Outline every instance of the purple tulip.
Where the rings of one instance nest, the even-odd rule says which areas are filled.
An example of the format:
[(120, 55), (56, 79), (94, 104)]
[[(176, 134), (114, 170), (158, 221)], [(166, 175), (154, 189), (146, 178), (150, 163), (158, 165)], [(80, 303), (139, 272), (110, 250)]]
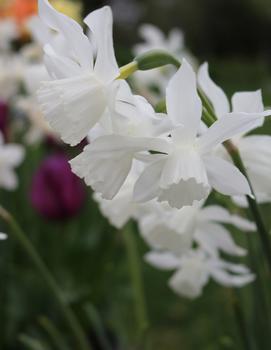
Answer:
[(8, 112), (9, 112), (7, 103), (0, 101), (0, 131), (3, 135), (5, 140), (7, 139), (7, 130), (8, 116)]
[(86, 198), (86, 190), (84, 185), (78, 177), (72, 173), (67, 157), (64, 154), (60, 153), (48, 157), (43, 161), (33, 177), (31, 188), (31, 201), (34, 208), (43, 216), (49, 219), (65, 219), (73, 217), (79, 212), (83, 205)]

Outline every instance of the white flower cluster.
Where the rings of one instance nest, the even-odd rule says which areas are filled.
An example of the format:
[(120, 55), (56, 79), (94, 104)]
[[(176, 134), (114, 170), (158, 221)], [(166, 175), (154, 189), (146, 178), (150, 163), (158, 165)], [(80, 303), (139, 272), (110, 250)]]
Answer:
[[(44, 44), (44, 61), (51, 79), (43, 82), (38, 92), (40, 106), (48, 123), (60, 136), (65, 143), (75, 146), (88, 136), (90, 142), (79, 155), (70, 162), (73, 172), (86, 181), (93, 189), (102, 211), (116, 227), (122, 227), (131, 217), (138, 221), (141, 234), (153, 251), (146, 256), (147, 261), (160, 268), (177, 270), (169, 283), (176, 292), (187, 297), (197, 297), (210, 277), (226, 286), (241, 286), (253, 280), (253, 276), (245, 266), (224, 261), (219, 253), (241, 256), (245, 254), (244, 250), (235, 244), (224, 224), (230, 224), (246, 231), (254, 231), (254, 225), (238, 216), (231, 216), (227, 210), (217, 206), (203, 206), (212, 189), (241, 201), (244, 195), (252, 196), (250, 186), (246, 178), (233, 164), (221, 149), (223, 142), (233, 138), (240, 150), (259, 197), (271, 194), (270, 184), (267, 180), (271, 157), (268, 136), (241, 136), (259, 126), (270, 112), (264, 110), (260, 91), (236, 93), (232, 101), (233, 108), (230, 112), (229, 103), (223, 91), (213, 83), (208, 74), (207, 64), (201, 66), (197, 75), (187, 60), (183, 59), (181, 66), (166, 86), (166, 102), (167, 114), (158, 114), (144, 97), (134, 94), (126, 81), (121, 79), (113, 48), (111, 9), (107, 6), (89, 14), (84, 21), (88, 29), (86, 35), (78, 23), (55, 10), (47, 0), (39, 0), (39, 15), (44, 24), (57, 34)], [(200, 87), (212, 104), (219, 120), (208, 128), (202, 121), (203, 105), (198, 93)], [(261, 157), (254, 151), (261, 150)]]

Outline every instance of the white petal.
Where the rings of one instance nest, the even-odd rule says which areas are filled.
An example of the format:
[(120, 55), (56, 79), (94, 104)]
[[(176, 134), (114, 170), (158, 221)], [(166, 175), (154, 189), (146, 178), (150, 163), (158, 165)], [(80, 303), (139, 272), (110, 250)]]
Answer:
[(174, 28), (170, 31), (168, 41), (168, 47), (170, 48), (170, 52), (173, 53), (177, 53), (181, 51), (184, 47), (184, 35), (182, 31), (178, 28)]
[(221, 193), (225, 195), (251, 195), (251, 190), (247, 180), (243, 174), (239, 170), (239, 169), (232, 164), (220, 158), (213, 156), (207, 156), (203, 159), (207, 169), (208, 178), (209, 182), (214, 189)]
[(204, 153), (211, 151), (218, 145), (231, 138), (235, 136), (246, 132), (250, 130), (254, 127), (256, 122), (263, 117), (271, 114), (270, 110), (265, 112), (252, 114), (244, 113), (230, 113), (225, 115), (213, 124), (199, 139), (199, 147), (201, 148), (201, 152)]
[(38, 97), (42, 111), (45, 117), (52, 129), (59, 133), (64, 142), (71, 144), (73, 146), (79, 143), (82, 139), (86, 137), (89, 131), (97, 122), (101, 117), (105, 110), (106, 106), (106, 97), (104, 88), (99, 83), (92, 75), (87, 75), (74, 78), (43, 82), (38, 92)]
[(175, 256), (174, 254), (167, 252), (159, 252), (151, 251), (144, 256), (144, 260), (151, 265), (159, 269), (164, 270), (172, 270), (178, 268), (180, 265), (180, 259)]
[(167, 88), (166, 93), (166, 98), (167, 110), (169, 118), (177, 125), (183, 125), (189, 138), (194, 139), (199, 129), (202, 109), (202, 104), (197, 92), (196, 80), (196, 76), (192, 68), (188, 62), (184, 59), (180, 68), (171, 79)]
[(153, 49), (165, 49), (165, 40), (166, 40), (165, 36), (160, 29), (150, 24), (142, 24), (139, 28), (139, 34), (140, 36), (145, 42), (138, 44), (134, 46), (133, 51), (135, 55), (139, 55)]
[(91, 69), (92, 66), (93, 56), (92, 48), (87, 37), (83, 32), (82, 28), (77, 22), (61, 13), (55, 10), (51, 4), (46, 0), (39, 0), (39, 14), (41, 19), (51, 28), (59, 32), (65, 37), (68, 44), (69, 44), (70, 54), (80, 65), (83, 69)]
[[(70, 161), (71, 166), (74, 173), (85, 180), (86, 184), (92, 186), (94, 190), (102, 194), (102, 197), (106, 199), (112, 199), (117, 194), (127, 177), (131, 169), (133, 159), (136, 152), (148, 150), (152, 140), (141, 138), (133, 138), (117, 135), (110, 135), (106, 136), (103, 136), (97, 139), (92, 143), (84, 148), (84, 151), (77, 157)], [(154, 140), (154, 145), (156, 141)]]
[(211, 271), (212, 278), (218, 283), (224, 286), (229, 287), (242, 287), (249, 283), (253, 282), (255, 279), (255, 275), (251, 274), (237, 275), (233, 275), (224, 270), (221, 270), (218, 269)]
[(159, 195), (161, 191), (159, 188), (159, 183), (161, 175), (165, 160), (162, 158), (146, 167), (145, 169), (139, 177), (135, 184), (133, 197), (135, 201), (139, 203), (148, 201), (155, 198)]
[[(49, 45), (44, 46), (44, 63), (48, 72), (49, 76), (53, 79), (60, 79), (71, 78), (75, 76), (81, 75), (81, 70), (77, 63), (72, 60), (68, 57), (59, 55), (55, 53)], [(46, 80), (50, 80), (48, 79), (43, 79)]]
[(98, 10), (94, 11), (87, 16), (84, 21), (90, 29), (93, 35), (97, 48), (97, 52), (94, 70), (98, 77), (104, 82), (109, 82), (114, 80), (119, 74), (119, 69), (116, 61), (113, 44), (112, 27), (113, 23), (112, 12), (110, 7), (106, 6)]
[(211, 221), (225, 223), (227, 224), (231, 224), (242, 230), (249, 231), (255, 231), (255, 224), (252, 222), (240, 216), (236, 215), (232, 215), (229, 211), (224, 208), (217, 205), (213, 205), (202, 208), (200, 212), (200, 216), (201, 220), (206, 221)]
[(161, 45), (161, 41), (162, 43), (165, 39), (165, 37), (161, 30), (155, 26), (150, 24), (142, 24), (139, 29), (139, 35), (147, 42), (151, 45), (153, 46), (157, 45)]
[(153, 223), (150, 225), (148, 225), (148, 220), (142, 220), (140, 227), (141, 234), (145, 241), (149, 244), (151, 248), (159, 250), (167, 250), (173, 253), (180, 255), (187, 253), (191, 247), (193, 238), (193, 231), (179, 232), (175, 230), (165, 223), (159, 221), (159, 217), (157, 220), (157, 224)]
[(18, 181), (17, 177), (15, 173), (12, 169), (8, 168), (4, 168), (0, 170), (0, 189), (1, 187), (7, 190), (14, 190), (16, 189), (18, 185)]
[(191, 262), (188, 266), (183, 267), (174, 274), (169, 281), (169, 285), (174, 291), (176, 293), (182, 296), (193, 299), (198, 297), (202, 294), (202, 290), (204, 286), (208, 281), (209, 276), (203, 264), (201, 267), (199, 264)]
[(132, 188), (126, 188), (127, 182), (126, 182), (116, 197), (111, 200), (107, 200), (102, 198), (100, 194), (96, 193), (94, 194), (93, 198), (99, 203), (99, 207), (103, 215), (109, 220), (110, 224), (119, 229), (123, 228), (124, 226), (132, 217), (136, 207), (132, 200)]
[(214, 108), (217, 118), (219, 118), (230, 111), (230, 107), (228, 99), (226, 95), (222, 89), (217, 85), (212, 80), (209, 75), (208, 67), (208, 63), (205, 63), (200, 66), (198, 73), (198, 80), (199, 86), (208, 98), (212, 104)]
[(261, 90), (256, 90), (258, 91), (248, 92), (238, 92), (233, 95), (232, 100), (233, 112), (257, 113), (264, 111), (264, 107), (263, 103)]
[(23, 160), (25, 155), (25, 151), (23, 147), (21, 145), (13, 144), (7, 144), (1, 149), (0, 156), (0, 163), (2, 168), (5, 164), (9, 166), (10, 167), (15, 167), (21, 164)]
[(31, 33), (31, 35), (36, 42), (43, 46), (52, 40), (53, 34), (51, 30), (44, 23), (38, 16), (32, 16), (27, 22), (26, 24), (27, 28)]
[[(248, 92), (238, 92), (233, 95), (232, 100), (233, 112), (259, 113), (263, 112), (264, 111), (264, 107), (263, 103), (261, 90), (256, 90), (258, 91)], [(264, 122), (264, 117), (263, 117), (256, 120), (254, 125), (251, 128), (251, 130), (258, 127), (262, 126)]]
[(196, 233), (195, 237), (196, 241), (201, 247), (203, 249), (208, 253), (215, 256), (219, 256), (219, 251), (223, 251), (225, 253), (232, 255), (239, 256), (243, 256), (246, 254), (246, 250), (236, 245), (231, 236), (230, 232), (225, 228), (221, 225), (214, 223), (205, 223), (201, 225)]

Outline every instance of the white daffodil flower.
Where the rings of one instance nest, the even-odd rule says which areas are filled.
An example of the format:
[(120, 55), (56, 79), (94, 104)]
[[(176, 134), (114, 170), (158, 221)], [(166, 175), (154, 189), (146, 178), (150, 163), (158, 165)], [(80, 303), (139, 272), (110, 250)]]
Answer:
[[(271, 137), (267, 135), (246, 135), (243, 133), (238, 134), (232, 140), (239, 150), (244, 163), (257, 198), (261, 202), (269, 202), (271, 199), (271, 185), (270, 180), (271, 158)], [(199, 85), (211, 102), (218, 118), (222, 118), (223, 116), (227, 115), (230, 110), (230, 104), (227, 97), (221, 88), (213, 82), (209, 75), (207, 62), (199, 68), (198, 79)], [(244, 112), (251, 116), (253, 121), (255, 113), (264, 113), (264, 108), (261, 91), (257, 90), (252, 92), (238, 92), (234, 94), (231, 101), (233, 114), (236, 114), (237, 119), (239, 116), (239, 112)], [(264, 116), (263, 118), (255, 119), (251, 126), (247, 131), (248, 132), (263, 125), (264, 121)], [(241, 205), (245, 205), (246, 201), (243, 197), (235, 197), (235, 201)]]
[(15, 144), (4, 144), (3, 135), (0, 133), (0, 187), (9, 190), (14, 190), (18, 184), (18, 180), (16, 175), (13, 169), (20, 165), (24, 157), (24, 150), (22, 146)]
[(181, 255), (187, 252), (191, 247), (193, 242), (196, 242), (199, 247), (210, 255), (218, 258), (220, 251), (231, 255), (242, 256), (247, 253), (244, 249), (235, 244), (230, 233), (223, 224), (229, 224), (248, 232), (255, 231), (255, 225), (249, 221), (237, 215), (232, 215), (225, 209), (219, 206), (209, 206), (202, 208), (200, 204), (188, 207), (184, 207), (179, 210), (172, 208), (164, 203), (160, 203), (156, 201), (152, 201), (144, 205), (140, 215), (137, 215), (141, 235), (150, 246), (151, 248), (161, 250), (168, 250), (176, 254)]
[(245, 177), (232, 163), (212, 154), (213, 150), (227, 140), (250, 129), (253, 124), (264, 116), (271, 113), (266, 112), (250, 114), (246, 113), (229, 113), (221, 118), (199, 136), (202, 110), (202, 104), (197, 92), (196, 76), (188, 62), (184, 60), (181, 67), (169, 82), (166, 94), (168, 117), (175, 126), (171, 133), (171, 137), (161, 140), (160, 158), (155, 155), (154, 162), (145, 169), (135, 185), (134, 198), (141, 203), (156, 198), (160, 201), (165, 201), (178, 209), (205, 199), (212, 188), (226, 195), (251, 194), (251, 190)]
[(135, 45), (133, 49), (135, 55), (139, 55), (144, 53), (150, 50), (157, 49), (162, 49), (167, 51), (173, 54), (179, 54), (183, 51), (184, 47), (184, 37), (183, 33), (180, 29), (176, 28), (172, 29), (167, 37), (159, 28), (151, 24), (142, 24), (139, 28), (139, 33), (140, 37), (145, 41)]
[(198, 249), (191, 251), (180, 258), (169, 252), (156, 252), (154, 251), (146, 254), (145, 259), (151, 265), (159, 269), (166, 270), (177, 270), (170, 279), (169, 284), (170, 288), (178, 295), (192, 299), (199, 297), (202, 293), (203, 288), (211, 278), (221, 285), (228, 287), (241, 287), (253, 281), (255, 277), (245, 265), (229, 263), (219, 258), (213, 257)]
[(52, 80), (42, 83), (38, 96), (44, 114), (51, 127), (60, 134), (61, 138), (67, 143), (74, 145), (78, 144), (82, 139), (86, 137), (89, 131), (99, 120), (105, 112), (115, 88), (119, 83), (114, 81), (119, 75), (119, 70), (114, 53), (112, 35), (112, 13), (110, 8), (106, 6), (89, 14), (84, 21), (90, 31), (89, 37), (84, 34), (81, 26), (72, 19), (57, 11), (49, 4), (48, 0), (39, 0), (39, 14), (44, 23), (50, 28), (56, 31), (59, 35), (44, 47), (45, 55), (45, 63)]

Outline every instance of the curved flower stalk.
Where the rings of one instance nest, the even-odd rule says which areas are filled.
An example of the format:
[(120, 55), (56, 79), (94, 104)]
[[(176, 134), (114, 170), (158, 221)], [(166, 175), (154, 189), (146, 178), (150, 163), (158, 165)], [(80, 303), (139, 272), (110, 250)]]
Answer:
[(24, 156), (24, 149), (21, 145), (13, 144), (4, 144), (3, 137), (0, 132), (0, 165), (1, 163), (0, 172), (0, 188), (3, 188), (7, 190), (15, 190), (18, 185), (18, 180), (14, 169), (22, 163)]
[(212, 279), (222, 286), (229, 287), (241, 287), (253, 281), (255, 277), (245, 265), (230, 263), (216, 257), (210, 256), (200, 249), (190, 250), (186, 255), (179, 258), (170, 252), (151, 252), (146, 255), (145, 258), (148, 263), (157, 268), (165, 270), (175, 270), (175, 272), (169, 281), (170, 288), (178, 294), (178, 295), (192, 299), (199, 297), (202, 293), (204, 287), (210, 279)]
[[(238, 149), (245, 166), (249, 178), (255, 193), (256, 197), (259, 202), (269, 202), (271, 198), (270, 170), (271, 168), (271, 137), (267, 135), (247, 135), (247, 133), (263, 125), (264, 121), (264, 117), (255, 120), (254, 124), (252, 121), (251, 127), (244, 133), (237, 135), (231, 140)], [(231, 107), (227, 97), (222, 89), (213, 82), (209, 75), (207, 62), (199, 68), (198, 79), (199, 85), (211, 102), (218, 118), (222, 118), (230, 112)], [(264, 108), (261, 90), (247, 92), (238, 92), (233, 95), (231, 102), (233, 115), (240, 117), (240, 112), (245, 112), (248, 116), (251, 115), (253, 121), (254, 113), (264, 113)], [(247, 203), (244, 197), (234, 197), (235, 202), (242, 206), (246, 206)]]
[(114, 53), (112, 35), (112, 13), (108, 6), (89, 14), (84, 20), (90, 31), (89, 38), (85, 35), (80, 25), (70, 18), (56, 11), (47, 0), (39, 0), (39, 15), (46, 25), (58, 33), (58, 40), (54, 40), (44, 46), (45, 56), (45, 63), (52, 80), (43, 83), (38, 93), (40, 104), (45, 116), (51, 127), (59, 133), (63, 141), (74, 146), (87, 136), (88, 132), (99, 120), (106, 111), (110, 102), (112, 94), (119, 83), (114, 81), (119, 75), (119, 70)]

